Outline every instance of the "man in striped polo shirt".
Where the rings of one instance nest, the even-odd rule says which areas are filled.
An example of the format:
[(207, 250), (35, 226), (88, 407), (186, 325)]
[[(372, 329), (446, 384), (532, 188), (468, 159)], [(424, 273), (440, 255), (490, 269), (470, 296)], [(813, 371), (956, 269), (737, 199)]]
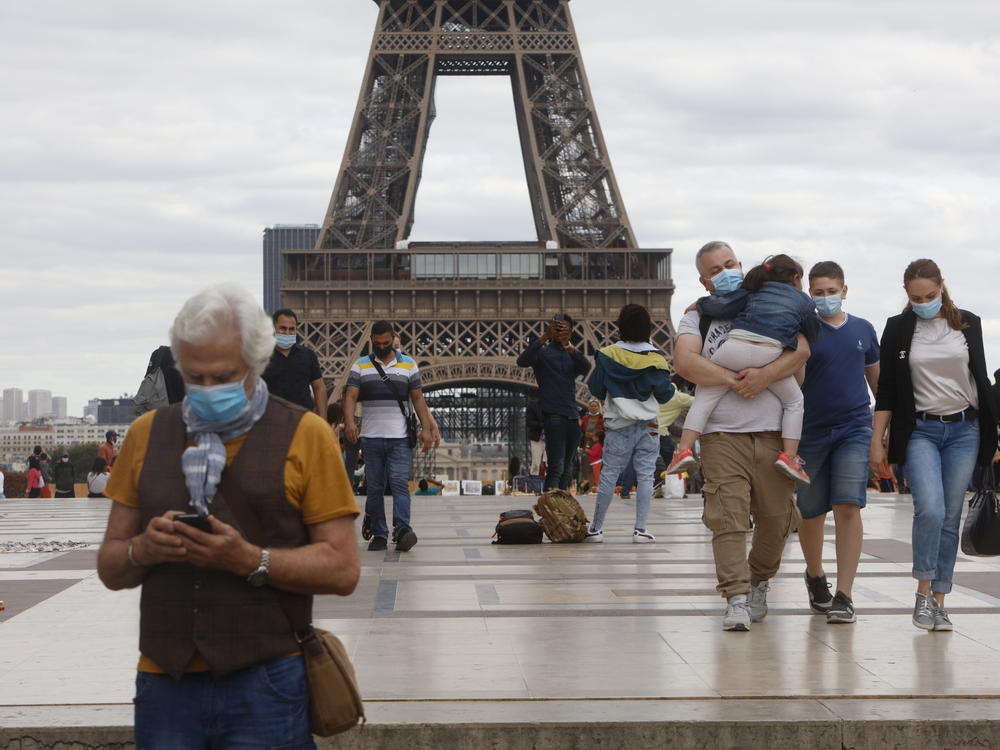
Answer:
[[(365, 479), (367, 487), (366, 516), (373, 534), (368, 550), (373, 551), (386, 550), (389, 537), (383, 495), (387, 476), (393, 499), (393, 540), (398, 551), (408, 551), (417, 543), (417, 537), (410, 525), (410, 495), (408, 485), (412, 462), (412, 454), (407, 435), (407, 421), (402, 411), (415, 412), (420, 421), (419, 442), (424, 452), (434, 446), (433, 421), (422, 392), (418, 368), (413, 359), (397, 351), (393, 345), (395, 331), (393, 325), (386, 321), (378, 321), (372, 327), (370, 355), (358, 359), (352, 366), (344, 396), (345, 439), (349, 442), (358, 442), (359, 432), (355, 418), (355, 407), (359, 399), (363, 406), (363, 419), (360, 434), (361, 448), (365, 463)], [(406, 405), (401, 409), (400, 398)], [(380, 366), (385, 378), (379, 372)]]

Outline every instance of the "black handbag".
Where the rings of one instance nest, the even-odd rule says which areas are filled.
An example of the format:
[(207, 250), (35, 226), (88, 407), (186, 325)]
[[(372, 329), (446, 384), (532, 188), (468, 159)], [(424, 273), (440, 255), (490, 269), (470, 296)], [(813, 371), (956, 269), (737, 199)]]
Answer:
[(509, 510), (500, 514), (498, 523), (495, 530), (493, 544), (542, 544), (543, 533), (542, 526), (534, 519), (534, 513), (530, 510)]
[(961, 533), (961, 549), (963, 554), (970, 556), (1000, 556), (1000, 501), (997, 497), (991, 467), (987, 467), (982, 473), (980, 485), (969, 502), (969, 508)]
[(411, 450), (416, 447), (418, 440), (418, 420), (412, 410), (407, 408), (404, 404), (404, 400), (400, 394), (394, 382), (389, 379), (378, 360), (373, 353), (371, 360), (382, 380), (392, 391), (405, 421), (408, 443)]

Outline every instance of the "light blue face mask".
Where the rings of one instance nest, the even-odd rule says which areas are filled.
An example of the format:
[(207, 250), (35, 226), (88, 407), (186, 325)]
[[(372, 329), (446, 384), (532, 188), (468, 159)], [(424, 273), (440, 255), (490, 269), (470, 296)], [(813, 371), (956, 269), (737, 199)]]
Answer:
[(296, 343), (297, 338), (295, 334), (286, 334), (276, 333), (275, 337), (278, 347), (282, 349), (291, 349)]
[(212, 386), (203, 386), (188, 384), (186, 390), (186, 397), (197, 416), (209, 422), (226, 422), (236, 417), (248, 402), (243, 379), (233, 383), (228, 383)]
[(841, 311), (843, 300), (839, 295), (830, 295), (832, 296), (812, 297), (814, 303), (820, 316), (828, 318), (836, 315)]
[(715, 276), (709, 279), (713, 285), (716, 294), (726, 294), (739, 288), (743, 279), (743, 273), (739, 268), (733, 269), (725, 269)]
[(928, 302), (922, 303), (915, 303), (911, 302), (911, 308), (917, 316), (923, 319), (930, 319), (935, 317), (940, 311), (942, 307), (942, 298), (938, 297)]

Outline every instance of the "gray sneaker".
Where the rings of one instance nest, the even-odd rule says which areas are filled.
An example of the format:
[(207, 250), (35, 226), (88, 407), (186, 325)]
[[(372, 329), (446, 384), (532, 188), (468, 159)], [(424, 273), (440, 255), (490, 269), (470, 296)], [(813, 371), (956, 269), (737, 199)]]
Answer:
[(750, 631), (751, 618), (746, 595), (735, 595), (728, 599), (727, 607), (723, 619), (723, 631)]
[(915, 603), (912, 619), (913, 624), (920, 629), (929, 630), (933, 630), (935, 626), (935, 620), (934, 613), (936, 606), (932, 596), (923, 594), (917, 593)]
[(931, 599), (933, 604), (933, 618), (934, 624), (933, 629), (936, 631), (953, 631), (953, 625), (944, 607), (938, 604), (932, 595)]
[(748, 605), (752, 621), (758, 622), (764, 619), (768, 613), (767, 598), (767, 594), (769, 590), (769, 581), (756, 581), (752, 579)]
[(826, 615), (828, 624), (854, 623), (856, 620), (855, 610), (852, 600), (845, 594), (838, 590), (832, 601)]

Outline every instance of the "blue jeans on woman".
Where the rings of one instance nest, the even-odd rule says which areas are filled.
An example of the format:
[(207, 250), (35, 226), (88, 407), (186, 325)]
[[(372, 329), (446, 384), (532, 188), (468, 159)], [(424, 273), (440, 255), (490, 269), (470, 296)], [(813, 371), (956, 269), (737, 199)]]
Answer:
[(612, 501), (618, 476), (632, 463), (636, 474), (636, 512), (635, 529), (645, 530), (652, 497), (653, 476), (659, 449), (659, 442), (656, 425), (651, 426), (645, 422), (636, 422), (624, 428), (607, 430), (603, 447), (603, 464), (591, 529), (595, 531), (602, 530), (606, 513)]
[(951, 592), (954, 567), (959, 546), (961, 517), (965, 496), (977, 459), (980, 436), (978, 420), (947, 423), (918, 419), (907, 446), (905, 470), (912, 493), (914, 512), (912, 529), (913, 577), (920, 581), (932, 581), (932, 592), (945, 594)]
[(367, 489), (365, 513), (370, 519), (373, 536), (389, 540), (389, 532), (385, 512), (384, 495), (387, 477), (393, 500), (393, 530), (395, 538), (410, 528), (410, 511), (411, 501), (408, 482), (412, 465), (412, 452), (407, 438), (375, 438), (361, 437), (362, 454), (365, 462), (365, 478)]
[(545, 491), (556, 488), (567, 490), (570, 484), (574, 462), (582, 435), (578, 420), (559, 416), (546, 416), (544, 422), (544, 432), (546, 447), (546, 473), (544, 487)]

